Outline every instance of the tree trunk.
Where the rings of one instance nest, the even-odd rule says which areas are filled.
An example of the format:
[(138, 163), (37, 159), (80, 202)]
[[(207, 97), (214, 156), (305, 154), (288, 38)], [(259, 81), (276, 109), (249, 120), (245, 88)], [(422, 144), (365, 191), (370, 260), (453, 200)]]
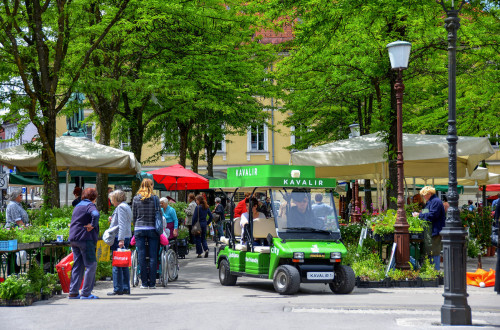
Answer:
[(43, 195), (44, 205), (50, 208), (60, 208), (60, 197), (58, 172), (55, 155), (54, 151), (51, 152), (43, 148), (42, 153), (42, 161), (44, 165), (39, 166), (39, 173), (43, 173), (42, 176), (44, 187)]
[[(113, 94), (110, 101), (103, 95), (87, 95), (92, 107), (99, 117), (100, 127), (100, 134), (99, 143), (103, 145), (109, 146), (111, 141), (111, 135), (112, 127), (120, 98), (117, 94)], [(96, 204), (98, 210), (104, 213), (109, 213), (108, 194), (108, 174), (102, 173), (98, 173), (96, 179), (96, 188), (98, 196)]]
[(187, 152), (188, 140), (188, 136), (189, 130), (188, 125), (182, 122), (178, 121), (177, 120), (177, 124), (179, 129), (179, 137), (180, 141), (179, 152), (179, 164), (183, 166), (184, 167), (186, 167)]
[(99, 211), (103, 213), (108, 213), (109, 211), (108, 196), (108, 174), (102, 173), (98, 173), (96, 179), (96, 187), (98, 195), (96, 205)]
[(216, 154), (215, 146), (216, 144), (210, 137), (208, 134), (204, 134), (204, 145), (206, 153), (207, 169), (207, 175), (212, 177), (214, 176), (213, 167), (213, 160)]

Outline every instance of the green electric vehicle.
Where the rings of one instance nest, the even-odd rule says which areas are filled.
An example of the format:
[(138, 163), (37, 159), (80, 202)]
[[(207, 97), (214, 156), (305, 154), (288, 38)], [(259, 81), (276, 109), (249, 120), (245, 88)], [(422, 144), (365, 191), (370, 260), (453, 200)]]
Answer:
[[(315, 178), (315, 168), (311, 166), (260, 165), (255, 166), (228, 168), (227, 179), (210, 180), (210, 189), (220, 189), (224, 194), (233, 193), (228, 200), (231, 206), (230, 220), (225, 224), (225, 236), (221, 237), (216, 253), (215, 261), (219, 271), (220, 283), (225, 286), (235, 285), (238, 277), (243, 276), (271, 279), (276, 291), (281, 294), (294, 294), (300, 289), (300, 283), (327, 283), (333, 293), (344, 294), (352, 293), (355, 283), (355, 275), (352, 268), (342, 262), (346, 254), (346, 247), (342, 244), (333, 192), (337, 182), (333, 178)], [(271, 199), (268, 217), (260, 216), (254, 219), (254, 212), (248, 212), (239, 217), (234, 217), (234, 198), (237, 192), (250, 192), (253, 196), (266, 194)], [(248, 210), (253, 210), (252, 198), (249, 198)]]

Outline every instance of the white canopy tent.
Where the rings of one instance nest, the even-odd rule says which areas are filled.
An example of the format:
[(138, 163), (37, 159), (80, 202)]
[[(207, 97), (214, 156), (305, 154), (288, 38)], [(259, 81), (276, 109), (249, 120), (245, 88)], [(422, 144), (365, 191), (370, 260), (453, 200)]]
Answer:
[[(321, 177), (332, 177), (343, 180), (362, 179), (374, 179), (379, 182), (386, 179), (388, 175), (388, 166), (386, 154), (387, 146), (378, 133), (337, 141), (312, 148), (291, 153), (291, 163), (295, 165), (311, 165), (316, 167), (316, 176)], [(440, 135), (403, 134), (404, 177), (414, 178), (448, 178), (448, 143), (445, 136)], [(472, 172), (479, 162), (495, 153), (488, 139), (479, 137), (467, 137), (459, 136), (457, 143), (457, 177), (461, 178)], [(381, 189), (379, 185), (377, 192)]]
[[(58, 171), (73, 170), (79, 170), (99, 173), (130, 174), (140, 173), (141, 167), (140, 163), (136, 159), (133, 153), (96, 143), (83, 138), (68, 136), (61, 136), (56, 139), (55, 148)], [(36, 172), (38, 164), (41, 160), (41, 155), (37, 153), (31, 153), (25, 150), (22, 144), (11, 148), (0, 150), (0, 163), (11, 168), (15, 167), (22, 172)]]
[[(482, 167), (478, 167), (469, 175), (457, 180), (458, 185), (468, 186), (481, 185), (496, 184), (500, 183), (500, 174), (493, 173), (489, 172), (487, 168)], [(424, 185), (448, 185), (448, 178), (434, 178), (430, 179), (428, 178), (416, 178), (414, 182), (415, 184)]]
[[(55, 147), (57, 167), (58, 171), (67, 171), (67, 175), (66, 190), (68, 187), (69, 171), (86, 171), (99, 173), (118, 174), (133, 174), (140, 173), (141, 169), (141, 165), (136, 159), (133, 153), (92, 142), (84, 138), (68, 136), (61, 136), (56, 139)], [(22, 145), (0, 150), (0, 163), (11, 168), (15, 167), (22, 172), (37, 172), (37, 167), (41, 160), (41, 154), (34, 152), (27, 152)]]

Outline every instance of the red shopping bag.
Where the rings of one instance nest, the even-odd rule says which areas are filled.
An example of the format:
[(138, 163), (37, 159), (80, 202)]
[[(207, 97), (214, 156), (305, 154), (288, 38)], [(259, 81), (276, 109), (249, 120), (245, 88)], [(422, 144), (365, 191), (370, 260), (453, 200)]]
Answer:
[[(72, 272), (73, 260), (73, 253), (70, 253), (69, 255), (64, 258), (56, 265), (56, 269), (59, 277), (61, 286), (64, 293), (68, 293), (70, 285)], [(83, 277), (82, 279), (82, 283), (80, 287), (80, 289), (82, 288), (83, 284)]]
[(119, 267), (130, 267), (131, 265), (131, 250), (126, 250), (124, 251), (114, 251), (113, 254), (112, 262), (112, 266)]

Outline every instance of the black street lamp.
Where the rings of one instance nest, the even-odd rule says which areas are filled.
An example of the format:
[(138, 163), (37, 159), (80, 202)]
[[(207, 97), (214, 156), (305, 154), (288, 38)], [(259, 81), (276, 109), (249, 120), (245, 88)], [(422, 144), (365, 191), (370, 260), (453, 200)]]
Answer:
[(396, 268), (401, 269), (409, 269), (410, 250), (409, 241), (409, 225), (406, 218), (406, 212), (404, 206), (404, 188), (403, 184), (404, 178), (404, 173), (402, 120), (402, 109), (404, 86), (402, 78), (402, 71), (407, 69), (411, 47), (411, 43), (404, 41), (398, 41), (387, 44), (392, 69), (398, 71), (397, 79), (394, 86), (396, 94), (397, 106), (397, 175), (398, 179), (397, 208), (397, 216), (395, 225), (394, 238), (396, 245)]
[(441, 324), (446, 325), (471, 325), (471, 309), (467, 302), (466, 273), (466, 252), (465, 245), (467, 233), (463, 227), (459, 216), (457, 184), (457, 154), (456, 145), (458, 139), (456, 125), (456, 49), (457, 31), (460, 26), (460, 19), (458, 15), (466, 0), (462, 0), (457, 10), (453, 0), (450, 7), (444, 0), (436, 0), (443, 8), (447, 15), (445, 22), (445, 27), (448, 32), (447, 36), (448, 42), (448, 78), (449, 82), (448, 105), (449, 116), (448, 121), (448, 133), (447, 138), (449, 149), (449, 184), (447, 196), (449, 204), (445, 226), (441, 232), (444, 257), (444, 303), (441, 308)]

